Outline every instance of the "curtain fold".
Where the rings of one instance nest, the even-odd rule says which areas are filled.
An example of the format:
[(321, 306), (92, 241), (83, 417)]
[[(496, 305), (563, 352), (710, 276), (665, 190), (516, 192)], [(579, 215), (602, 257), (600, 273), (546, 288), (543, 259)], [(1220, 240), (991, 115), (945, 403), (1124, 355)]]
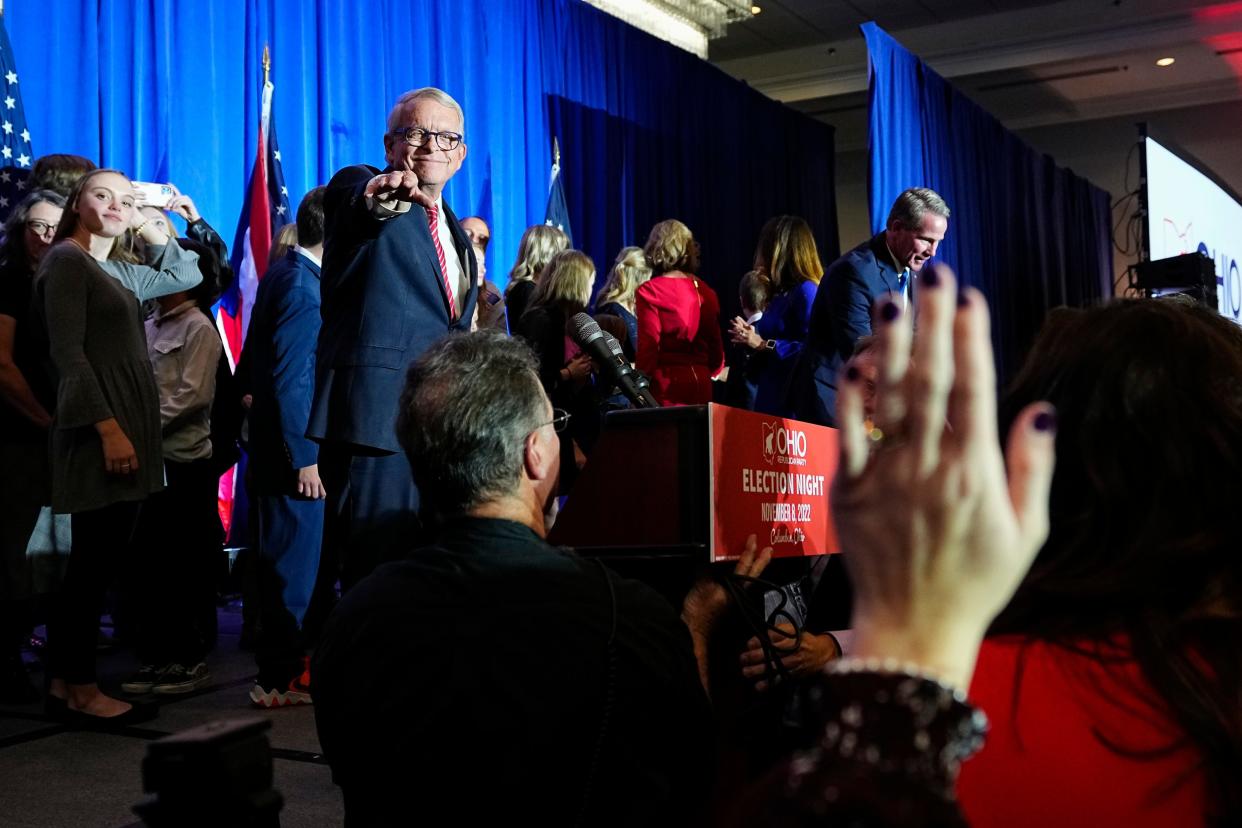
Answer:
[[(236, 223), (256, 145), (263, 45), (270, 46), (283, 165), (292, 203), (348, 163), (383, 164), (383, 135), (389, 107), (401, 92), (423, 85), (441, 86), (461, 102), (466, 115), (467, 159), (446, 193), (459, 216), (482, 211), (494, 226), (488, 272), (503, 285), (523, 228), (544, 218), (554, 132), (562, 147), (574, 227), (593, 227), (584, 246), (603, 273), (622, 243), (642, 243), (652, 221), (672, 215), (686, 219), (703, 241), (705, 258), (728, 306), (736, 280), (747, 267), (760, 223), (774, 212), (800, 213), (810, 220), (827, 258), (837, 253), (831, 129), (769, 100), (714, 67), (575, 0), (214, 0), (207, 2), (91, 0), (6, 0), (5, 19), (16, 52), (35, 151), (79, 153), (141, 179), (170, 180), (194, 198), (205, 218), (227, 234)], [(562, 108), (555, 100), (599, 116), (553, 124)]]
[(1000, 379), (1005, 380), (1015, 373), (1049, 309), (1060, 305), (1087, 306), (1112, 296), (1112, 255), (1110, 195), (1033, 149), (872, 22), (861, 26), (869, 53), (869, 201), (873, 233), (883, 229), (892, 201), (910, 186), (929, 186), (944, 197), (952, 211), (948, 233), (937, 256), (953, 267), (962, 281), (985, 292), (993, 310), (993, 336)]

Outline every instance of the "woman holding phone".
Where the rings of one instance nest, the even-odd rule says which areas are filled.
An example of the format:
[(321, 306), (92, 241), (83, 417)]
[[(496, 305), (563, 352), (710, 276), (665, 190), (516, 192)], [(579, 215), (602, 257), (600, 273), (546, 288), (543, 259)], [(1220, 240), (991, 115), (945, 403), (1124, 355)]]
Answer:
[[(36, 279), (36, 300), (43, 308), (56, 384), (57, 404), (52, 426), (52, 506), (58, 512), (71, 514), (75, 539), (59, 601), (48, 624), (48, 711), (74, 725), (123, 726), (151, 717), (149, 712), (103, 694), (96, 683), (94, 652), (104, 591), (132, 534), (141, 501), (163, 487), (159, 398), (145, 344), (140, 301), (189, 289), (201, 280), (196, 254), (183, 250), (141, 213), (132, 182), (117, 170), (99, 169), (84, 176), (71, 192), (51, 250), (43, 257)], [(130, 227), (145, 241), (145, 264), (108, 260), (117, 239)]]

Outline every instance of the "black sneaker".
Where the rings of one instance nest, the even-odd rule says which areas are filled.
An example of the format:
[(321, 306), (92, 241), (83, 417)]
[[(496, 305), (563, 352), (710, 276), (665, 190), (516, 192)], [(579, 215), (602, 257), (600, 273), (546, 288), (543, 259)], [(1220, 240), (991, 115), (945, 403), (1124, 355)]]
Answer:
[(152, 689), (155, 694), (178, 694), (189, 693), (207, 683), (211, 677), (206, 662), (200, 662), (189, 669), (180, 664), (172, 664), (163, 670), (155, 681)]
[(154, 665), (148, 664), (140, 667), (140, 669), (121, 684), (121, 688), (125, 693), (143, 694), (151, 692), (157, 680), (165, 668), (160, 668)]

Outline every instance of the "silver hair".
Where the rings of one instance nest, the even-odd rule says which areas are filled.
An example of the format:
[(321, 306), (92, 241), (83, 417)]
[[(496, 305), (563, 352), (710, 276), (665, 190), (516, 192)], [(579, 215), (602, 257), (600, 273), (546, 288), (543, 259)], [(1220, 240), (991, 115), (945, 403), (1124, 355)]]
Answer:
[(941, 196), (929, 188), (916, 187), (907, 189), (899, 195), (893, 204), (886, 222), (886, 227), (891, 227), (895, 221), (900, 221), (908, 230), (920, 227), (925, 213), (931, 213), (948, 219), (950, 215), (949, 207)]
[(538, 377), (538, 363), (526, 343), (494, 329), (470, 333), (453, 334), (437, 342), (409, 367), (398, 410), (396, 434), (410, 462), (424, 505), (443, 517), (466, 513), (477, 506), (514, 492), (520, 479), (527, 435), (547, 423), (548, 400)]
[(459, 130), (464, 132), (464, 113), (458, 102), (444, 91), (434, 87), (424, 87), (403, 93), (397, 100), (390, 111), (387, 121), (387, 130), (390, 134), (398, 129), (402, 115), (406, 107), (418, 100), (425, 99), (430, 99), (441, 105), (455, 110), (459, 120)]

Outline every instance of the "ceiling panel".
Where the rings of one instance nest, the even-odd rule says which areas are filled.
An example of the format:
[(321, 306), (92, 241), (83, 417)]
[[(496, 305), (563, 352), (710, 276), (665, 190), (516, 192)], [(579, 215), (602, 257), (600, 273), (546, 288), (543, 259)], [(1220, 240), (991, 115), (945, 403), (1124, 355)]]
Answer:
[(865, 20), (874, 20), (885, 28), (894, 30), (929, 25), (941, 22), (925, 3), (918, 0), (846, 0)]
[[(709, 50), (712, 61), (728, 60), (765, 52), (783, 50), (811, 45), (829, 38), (827, 31), (820, 28), (817, 22), (805, 17), (802, 0), (760, 0), (761, 13), (746, 20), (731, 24), (728, 28), (726, 37), (710, 41)], [(764, 44), (760, 48), (753, 44)]]
[(1059, 0), (755, 0), (762, 9), (760, 14), (729, 26), (726, 36), (710, 43), (710, 56), (712, 61), (728, 61), (776, 51), (799, 48), (856, 36), (858, 24), (873, 20), (888, 31), (895, 32), (983, 15), (1048, 5)]
[[(712, 44), (712, 57), (722, 68), (760, 91), (838, 127), (848, 142), (866, 86), (866, 53), (856, 25), (870, 17), (1013, 129), (1242, 100), (1242, 0), (1204, 6), (1197, 0), (1059, 0), (756, 0), (766, 9), (754, 20), (732, 26), (730, 36)], [(1177, 59), (1171, 68), (1155, 67), (1155, 59), (1168, 55)]]
[(1000, 10), (992, 0), (921, 0), (921, 4), (933, 13), (937, 18), (941, 22), (987, 14), (995, 13)]
[(858, 9), (856, 4), (847, 0), (825, 0), (821, 2), (807, 2), (807, 0), (779, 0), (784, 4), (804, 18), (812, 22), (823, 31), (831, 31), (853, 26), (869, 19), (866, 13)]
[(748, 25), (744, 26), (734, 24), (730, 28), (728, 49), (719, 49), (717, 45), (724, 44), (724, 39), (709, 41), (709, 53), (712, 60), (718, 61), (726, 58), (722, 55), (740, 56), (765, 53), (783, 48), (780, 44), (761, 34), (757, 28)]

